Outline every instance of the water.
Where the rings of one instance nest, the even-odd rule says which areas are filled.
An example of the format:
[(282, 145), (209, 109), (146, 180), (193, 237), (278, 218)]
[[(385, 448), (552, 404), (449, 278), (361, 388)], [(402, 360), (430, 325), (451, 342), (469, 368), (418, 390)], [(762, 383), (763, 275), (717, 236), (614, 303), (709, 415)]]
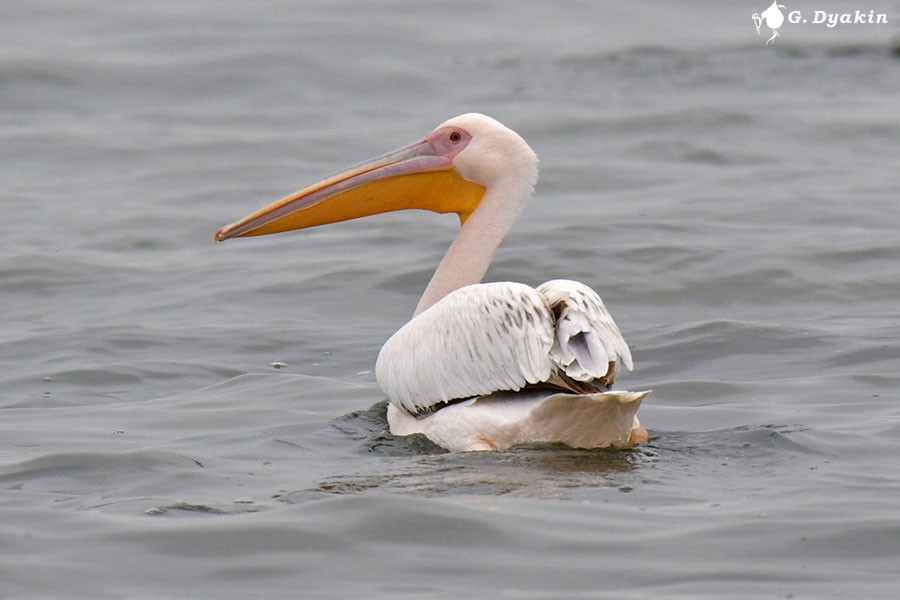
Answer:
[[(766, 8), (759, 2), (502, 3), (195, 2), (6, 2), (0, 21), (0, 171), (2, 175), (0, 381), (0, 595), (6, 598), (84, 597), (101, 598), (454, 598), (488, 594), (501, 598), (893, 598), (900, 550), (900, 374), (900, 242), (897, 5), (859, 6), (889, 12), (888, 26), (785, 26), (772, 47), (754, 32), (750, 15)], [(396, 439), (385, 433), (384, 404), (371, 370), (379, 346), (409, 315), (455, 228), (452, 217), (402, 212), (290, 235), (212, 244), (216, 228), (334, 170), (412, 140), (450, 116), (473, 109), (496, 116), (527, 138), (542, 159), (538, 192), (500, 251), (488, 277), (535, 283), (559, 276), (582, 280), (598, 288), (632, 347), (637, 369), (619, 378), (621, 387), (654, 390), (639, 413), (652, 442), (630, 453), (528, 447), (495, 454), (445, 454), (422, 440)], [(841, 2), (811, 2), (787, 10), (840, 10)]]

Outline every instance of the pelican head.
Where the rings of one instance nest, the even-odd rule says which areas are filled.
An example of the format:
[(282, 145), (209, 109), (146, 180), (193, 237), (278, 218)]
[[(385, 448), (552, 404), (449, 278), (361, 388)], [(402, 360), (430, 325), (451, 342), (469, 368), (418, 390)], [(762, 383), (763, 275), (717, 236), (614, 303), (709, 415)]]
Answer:
[(529, 196), (536, 182), (538, 158), (522, 137), (493, 118), (477, 113), (468, 113), (448, 120), (435, 130), (439, 131), (445, 127), (457, 128), (468, 133), (471, 139), (468, 147), (454, 159), (454, 168), (464, 179), (481, 185), (488, 189), (520, 185), (525, 193), (515, 195), (523, 199)]
[(216, 242), (236, 237), (270, 234), (352, 219), (395, 210), (424, 209), (440, 213), (458, 213), (461, 224), (465, 222), (485, 198), (486, 190), (493, 188), (513, 189), (515, 193), (505, 194), (516, 214), (530, 194), (537, 177), (537, 157), (520, 136), (492, 118), (476, 113), (469, 113), (447, 120), (422, 139), (401, 148), (356, 165), (273, 203), (236, 222), (221, 228), (215, 235)]

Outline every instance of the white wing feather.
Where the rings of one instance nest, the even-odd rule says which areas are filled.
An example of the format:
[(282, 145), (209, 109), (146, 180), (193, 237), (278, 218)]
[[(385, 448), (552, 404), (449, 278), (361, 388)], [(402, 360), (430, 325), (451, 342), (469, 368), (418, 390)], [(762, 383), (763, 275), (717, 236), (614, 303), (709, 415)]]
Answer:
[(608, 370), (610, 362), (616, 362), (619, 357), (629, 371), (633, 366), (630, 350), (599, 295), (591, 288), (579, 282), (567, 280), (551, 280), (536, 288), (558, 314), (555, 339), (550, 355), (552, 360), (560, 366), (569, 377), (578, 381), (589, 381), (604, 377)]
[(598, 295), (585, 285), (573, 281), (555, 280), (534, 289), (523, 284), (504, 282), (471, 285), (456, 290), (406, 324), (386, 342), (379, 355), (375, 374), (389, 400), (411, 414), (416, 414), (448, 401), (490, 394), (501, 390), (518, 391), (527, 385), (553, 381), (555, 373), (563, 373), (571, 379), (587, 382), (604, 377), (620, 357), (630, 370), (631, 358), (628, 348)]

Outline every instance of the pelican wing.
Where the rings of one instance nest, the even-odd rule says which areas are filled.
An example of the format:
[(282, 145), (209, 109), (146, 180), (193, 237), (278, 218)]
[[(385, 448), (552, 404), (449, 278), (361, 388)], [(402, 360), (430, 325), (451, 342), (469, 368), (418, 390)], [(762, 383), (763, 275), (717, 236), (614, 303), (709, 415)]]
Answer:
[(567, 280), (551, 280), (536, 289), (546, 300), (556, 316), (555, 340), (550, 352), (551, 359), (570, 378), (576, 381), (587, 382), (600, 379), (604, 387), (610, 386), (616, 374), (619, 356), (628, 369), (632, 369), (632, 359), (628, 346), (599, 295), (591, 288), (579, 282)]
[(631, 358), (626, 344), (599, 297), (588, 287), (576, 282), (555, 280), (535, 289), (522, 284), (505, 282), (470, 285), (456, 290), (408, 323), (389, 339), (380, 352), (376, 367), (377, 378), (390, 401), (412, 414), (426, 413), (443, 403), (464, 398), (489, 395), (498, 391), (517, 391), (529, 385), (543, 384), (580, 393), (601, 390), (611, 383), (619, 357), (631, 368)]

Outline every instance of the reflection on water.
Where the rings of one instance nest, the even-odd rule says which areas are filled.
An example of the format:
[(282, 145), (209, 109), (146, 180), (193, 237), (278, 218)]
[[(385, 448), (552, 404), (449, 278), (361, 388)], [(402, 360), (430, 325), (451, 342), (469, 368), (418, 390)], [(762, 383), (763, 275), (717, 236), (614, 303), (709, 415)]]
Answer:
[(478, 453), (452, 453), (426, 456), (403, 463), (393, 463), (388, 470), (376, 473), (336, 475), (320, 483), (316, 491), (334, 494), (344, 494), (371, 491), (409, 493), (419, 496), (487, 495), (492, 496), (511, 495), (535, 498), (569, 498), (569, 490), (611, 486), (625, 492), (632, 490), (634, 471), (657, 459), (652, 450), (644, 449), (624, 451), (602, 450), (592, 451), (550, 447), (535, 448), (518, 448), (504, 452)]

